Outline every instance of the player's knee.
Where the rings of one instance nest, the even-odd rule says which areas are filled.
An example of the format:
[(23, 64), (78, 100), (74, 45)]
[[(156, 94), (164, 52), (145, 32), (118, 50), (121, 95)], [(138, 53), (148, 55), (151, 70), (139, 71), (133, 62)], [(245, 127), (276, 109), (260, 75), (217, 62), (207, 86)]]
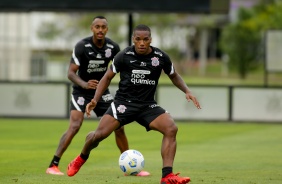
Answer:
[(93, 135), (94, 137), (95, 131), (92, 131), (88, 133), (86, 137), (86, 141), (90, 139), (92, 139)]
[(122, 135), (124, 135), (125, 134), (124, 127), (120, 127), (122, 128), (117, 129), (114, 131), (117, 136)]
[(89, 138), (87, 139), (90, 139), (92, 143), (98, 143), (102, 141), (104, 138), (105, 140), (105, 136), (101, 133), (103, 132), (99, 131), (95, 130), (97, 131), (90, 132), (87, 137)]
[(70, 131), (74, 134), (75, 134), (80, 130), (81, 124), (79, 123), (73, 123), (70, 127)]
[(172, 125), (171, 123), (171, 125), (167, 127), (166, 131), (168, 135), (173, 135), (173, 136), (177, 134), (178, 130), (178, 128), (174, 122)]

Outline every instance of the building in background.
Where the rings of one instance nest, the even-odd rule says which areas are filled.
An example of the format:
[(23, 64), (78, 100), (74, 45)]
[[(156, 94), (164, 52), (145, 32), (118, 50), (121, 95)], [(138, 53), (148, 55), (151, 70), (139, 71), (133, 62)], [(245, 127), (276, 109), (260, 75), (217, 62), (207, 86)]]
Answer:
[[(58, 22), (63, 25), (64, 19), (70, 18), (70, 13), (40, 12), (17, 13), (11, 12), (7, 12), (3, 13), (0, 13), (0, 80), (8, 80), (27, 81), (31, 80), (35, 81), (50, 80), (66, 80), (65, 72), (67, 71), (68, 59), (63, 58), (64, 62), (49, 62), (56, 60), (43, 51), (47, 50), (63, 52), (65, 51), (70, 52), (73, 46), (82, 35), (77, 35), (77, 39), (73, 38), (71, 40), (65, 37), (59, 37), (51, 41), (38, 38), (38, 30), (44, 21), (49, 22)], [(236, 13), (239, 7), (244, 6), (250, 7), (256, 4), (260, 0), (231, 0), (230, 3), (231, 8), (229, 15), (207, 15), (191, 14), (177, 23), (180, 25), (188, 25), (185, 29), (181, 28), (181, 34), (175, 34), (172, 29), (171, 33), (174, 34), (174, 42), (167, 40), (161, 45), (170, 44), (168, 45), (174, 44), (175, 40), (176, 39), (180, 49), (182, 49), (184, 54), (188, 54), (188, 58), (198, 58), (202, 61), (201, 65), (205, 65), (208, 56), (212, 58), (220, 56), (220, 52), (217, 46), (217, 41), (220, 34), (220, 26), (222, 26), (230, 20), (235, 22), (236, 18)], [(216, 26), (212, 29), (198, 29), (196, 26), (204, 20), (209, 24), (210, 19)], [(158, 46), (159, 41), (158, 35), (154, 35), (154, 45)], [(187, 39), (177, 39), (181, 36)], [(120, 26), (124, 29), (126, 24)], [(68, 52), (66, 57), (70, 57)]]

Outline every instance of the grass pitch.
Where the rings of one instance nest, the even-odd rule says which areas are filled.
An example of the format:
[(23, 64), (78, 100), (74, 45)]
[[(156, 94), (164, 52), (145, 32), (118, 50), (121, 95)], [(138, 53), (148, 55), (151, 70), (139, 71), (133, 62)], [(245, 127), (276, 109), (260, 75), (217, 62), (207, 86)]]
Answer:
[[(135, 123), (126, 126), (126, 132), (129, 140), (130, 148), (140, 150), (145, 158), (145, 170), (151, 172), (151, 176), (147, 177), (124, 177), (117, 163), (120, 154), (115, 142), (113, 133), (109, 138), (102, 142), (96, 150), (92, 151), (89, 159), (81, 169), (78, 174), (73, 177), (63, 176), (55, 176), (44, 174), (51, 160), (61, 136), (68, 126), (68, 120), (17, 119), (0, 119), (0, 183), (40, 184), (44, 183), (61, 184), (86, 183), (105, 184), (119, 183), (122, 184), (156, 184), (160, 181), (162, 164), (161, 166), (160, 146), (162, 137), (159, 133), (152, 131), (147, 133), (144, 128)], [(174, 165), (174, 172), (181, 172), (180, 176), (187, 176), (191, 177), (191, 183), (198, 184), (282, 184), (282, 124), (231, 123), (177, 122), (179, 128), (177, 152)], [(97, 127), (97, 121), (91, 120), (86, 120), (83, 126), (62, 158), (59, 167), (65, 174), (68, 163), (79, 154), (84, 142), (86, 134)]]

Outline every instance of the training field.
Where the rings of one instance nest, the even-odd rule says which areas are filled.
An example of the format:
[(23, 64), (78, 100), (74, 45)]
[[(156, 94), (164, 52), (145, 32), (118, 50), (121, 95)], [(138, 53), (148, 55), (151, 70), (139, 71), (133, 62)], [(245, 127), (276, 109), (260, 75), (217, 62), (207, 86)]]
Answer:
[[(75, 183), (92, 184), (158, 184), (161, 176), (161, 158), (160, 153), (161, 135), (154, 131), (146, 132), (144, 128), (135, 123), (126, 126), (126, 131), (129, 141), (130, 147), (141, 151), (145, 158), (145, 170), (149, 171), (152, 175), (148, 177), (125, 177), (119, 168), (118, 163), (119, 151), (115, 143), (113, 134), (107, 139), (101, 143), (97, 149), (92, 152), (89, 159), (75, 177), (61, 176), (54, 176), (45, 174), (45, 170), (49, 164), (57, 146), (60, 137), (68, 126), (68, 120), (16, 119), (0, 119), (0, 183), (41, 184), (71, 184)], [(181, 172), (181, 176), (187, 176), (191, 177), (191, 183), (198, 184), (282, 184), (282, 124), (231, 123), (177, 122), (179, 128), (178, 137), (178, 144), (174, 167), (174, 172)], [(68, 163), (79, 154), (85, 139), (86, 134), (91, 130), (95, 129), (97, 125), (97, 121), (87, 119), (61, 160), (60, 168), (65, 174)]]

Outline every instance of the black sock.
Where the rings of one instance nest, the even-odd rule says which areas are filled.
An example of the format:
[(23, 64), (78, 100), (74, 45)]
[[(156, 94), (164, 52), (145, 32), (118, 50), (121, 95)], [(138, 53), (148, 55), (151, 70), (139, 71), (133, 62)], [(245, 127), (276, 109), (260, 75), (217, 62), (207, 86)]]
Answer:
[(169, 174), (172, 173), (172, 167), (165, 167), (163, 168), (162, 169), (162, 178), (163, 178)]
[(82, 159), (86, 161), (89, 157), (89, 153), (88, 155), (85, 155), (81, 153), (80, 156)]
[(52, 165), (58, 166), (60, 161), (60, 157), (58, 157), (54, 155), (54, 156), (49, 166), (50, 167), (54, 166)]

